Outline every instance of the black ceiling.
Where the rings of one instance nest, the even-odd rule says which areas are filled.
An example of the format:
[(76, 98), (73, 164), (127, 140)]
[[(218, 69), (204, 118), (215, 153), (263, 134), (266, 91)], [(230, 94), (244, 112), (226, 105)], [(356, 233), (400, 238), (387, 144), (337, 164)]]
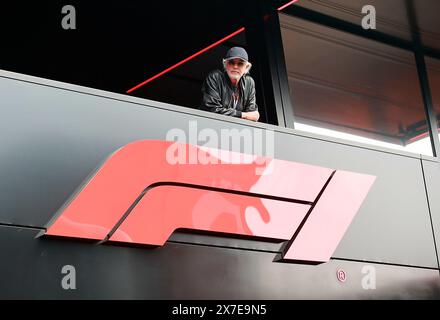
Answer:
[(76, 30), (64, 30), (61, 26), (62, 15), (61, 10), (66, 1), (44, 1), (20, 3), (1, 3), (0, 8), (0, 33), (1, 37), (0, 68), (62, 81), (123, 93), (131, 87), (234, 31), (244, 25), (244, 2), (220, 0), (203, 1), (199, 0), (183, 1), (68, 1), (76, 10)]

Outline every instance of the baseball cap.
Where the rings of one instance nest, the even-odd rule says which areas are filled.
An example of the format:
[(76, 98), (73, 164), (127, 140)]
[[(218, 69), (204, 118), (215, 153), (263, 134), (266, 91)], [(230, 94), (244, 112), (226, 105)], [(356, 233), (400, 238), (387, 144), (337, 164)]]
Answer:
[(248, 61), (248, 55), (245, 49), (241, 47), (232, 47), (232, 48), (228, 50), (224, 59), (227, 60), (238, 58), (246, 61), (247, 63)]

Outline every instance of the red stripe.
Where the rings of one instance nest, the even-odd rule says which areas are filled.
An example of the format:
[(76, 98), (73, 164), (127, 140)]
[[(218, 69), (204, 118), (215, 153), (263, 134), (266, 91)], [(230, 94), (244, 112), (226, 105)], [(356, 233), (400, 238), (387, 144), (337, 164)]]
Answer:
[[(179, 62), (157, 74), (142, 82), (137, 85), (126, 91), (126, 93), (130, 93), (139, 88), (145, 85), (159, 77), (163, 75), (185, 63), (201, 54), (218, 45), (224, 42), (234, 36), (244, 31), (246, 27), (243, 27), (221, 39), (205, 48), (201, 50)], [(280, 11), (294, 3), (299, 0), (293, 0), (282, 6), (276, 10)]]
[(170, 67), (157, 74), (132, 88), (127, 91), (127, 93), (130, 93), (135, 90), (161, 76), (172, 70), (185, 63), (199, 55), (220, 44), (240, 33), (244, 31), (246, 29), (243, 27), (223, 38), (203, 49), (190, 56)]

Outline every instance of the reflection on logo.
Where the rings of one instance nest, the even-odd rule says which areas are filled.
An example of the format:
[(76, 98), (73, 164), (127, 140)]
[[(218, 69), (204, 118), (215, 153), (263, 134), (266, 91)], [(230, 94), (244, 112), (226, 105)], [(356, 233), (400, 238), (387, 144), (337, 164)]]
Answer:
[[(280, 259), (284, 261), (319, 263), (328, 261), (336, 248), (375, 180), (374, 176), (326, 168), (282, 160), (257, 157), (242, 163), (233, 163), (209, 161), (205, 164), (182, 165), (166, 162), (166, 151), (173, 142), (145, 140), (131, 143), (116, 151), (83, 185), (77, 193), (59, 211), (47, 227), (46, 235), (97, 240), (101, 242), (113, 242), (162, 246), (176, 229), (186, 229), (252, 238), (285, 241)], [(206, 158), (218, 156), (218, 150), (186, 144), (181, 145), (189, 152), (203, 152)], [(269, 174), (256, 174), (256, 168), (260, 168), (264, 163)]]

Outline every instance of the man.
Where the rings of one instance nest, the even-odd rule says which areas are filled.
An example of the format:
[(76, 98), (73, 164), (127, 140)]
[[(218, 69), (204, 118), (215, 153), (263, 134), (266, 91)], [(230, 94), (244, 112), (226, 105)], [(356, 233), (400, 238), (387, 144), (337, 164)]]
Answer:
[(248, 60), (248, 55), (244, 48), (238, 47), (233, 47), (227, 53), (223, 61), (224, 71), (216, 70), (210, 73), (205, 80), (202, 89), (202, 98), (201, 109), (217, 113), (236, 117), (254, 121), (258, 121), (259, 114), (255, 96), (255, 82), (248, 73), (252, 65)]

